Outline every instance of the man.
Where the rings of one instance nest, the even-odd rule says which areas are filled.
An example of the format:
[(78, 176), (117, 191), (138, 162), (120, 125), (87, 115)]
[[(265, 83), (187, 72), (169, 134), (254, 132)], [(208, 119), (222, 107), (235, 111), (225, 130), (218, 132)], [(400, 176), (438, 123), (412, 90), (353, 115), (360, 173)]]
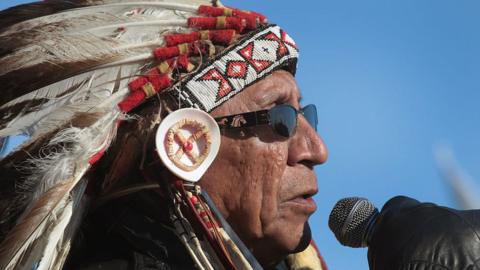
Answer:
[[(325, 146), (315, 131), (301, 115), (299, 115), (297, 130), (293, 137), (286, 139), (281, 137), (268, 127), (259, 127), (246, 131), (245, 138), (239, 138), (238, 134), (228, 134), (222, 137), (222, 145), (218, 157), (200, 183), (211, 195), (217, 205), (236, 231), (252, 250), (263, 265), (273, 265), (291, 253), (305, 249), (310, 239), (309, 231), (307, 219), (317, 209), (311, 197), (317, 193), (317, 183), (312, 166), (326, 162), (327, 154)], [(285, 71), (278, 71), (245, 90), (211, 113), (215, 116), (219, 116), (270, 108), (276, 104), (290, 104), (299, 109), (300, 93), (292, 75)]]
[[(316, 132), (316, 110), (312, 106), (301, 108), (299, 102), (301, 95), (294, 78), (295, 67), (298, 51), (292, 39), (279, 27), (267, 24), (262, 14), (221, 7), (200, 1), (185, 1), (161, 2), (106, 1), (46, 2), (4, 12), (2, 33), (4, 37), (1, 79), (4, 85), (2, 136), (28, 131), (33, 141), (2, 161), (2, 168), (9, 180), (3, 183), (2, 220), (2, 266), (8, 269), (18, 267), (56, 269), (63, 267), (68, 254), (66, 269), (261, 269), (321, 269), (326, 267), (312, 245), (308, 217), (317, 209), (311, 197), (318, 192), (313, 167), (326, 161), (328, 151)], [(216, 118), (268, 110), (268, 123), (244, 126), (248, 119), (228, 128), (219, 121), (222, 131), (219, 153), (198, 184), (180, 180), (164, 167), (158, 158), (152, 136), (163, 119), (179, 108), (194, 107), (208, 112)], [(30, 164), (28, 170), (18, 170), (18, 164)], [(89, 205), (86, 218), (82, 213)], [(241, 241), (234, 240), (237, 233)]]

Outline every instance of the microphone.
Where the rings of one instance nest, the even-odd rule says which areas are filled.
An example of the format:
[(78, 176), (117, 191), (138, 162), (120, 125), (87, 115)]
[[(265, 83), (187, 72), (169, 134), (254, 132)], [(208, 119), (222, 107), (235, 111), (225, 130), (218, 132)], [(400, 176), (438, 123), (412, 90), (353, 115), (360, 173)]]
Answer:
[(374, 230), (376, 220), (379, 214), (378, 210), (368, 199), (357, 197), (350, 197), (348, 198), (344, 198), (338, 201), (333, 208), (330, 214), (328, 223), (331, 230), (335, 235), (337, 239), (342, 245), (356, 248), (361, 247), (367, 247), (370, 241), (371, 236)]

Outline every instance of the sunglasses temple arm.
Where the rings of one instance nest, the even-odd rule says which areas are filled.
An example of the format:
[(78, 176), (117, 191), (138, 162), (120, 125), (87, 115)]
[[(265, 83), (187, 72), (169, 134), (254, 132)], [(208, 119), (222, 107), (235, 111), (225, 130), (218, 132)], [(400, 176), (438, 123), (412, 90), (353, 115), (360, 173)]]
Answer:
[(216, 118), (215, 119), (221, 130), (222, 129), (231, 129), (251, 127), (258, 125), (267, 124), (269, 123), (268, 114), (268, 110), (263, 110), (261, 111), (249, 112), (240, 114), (232, 115)]

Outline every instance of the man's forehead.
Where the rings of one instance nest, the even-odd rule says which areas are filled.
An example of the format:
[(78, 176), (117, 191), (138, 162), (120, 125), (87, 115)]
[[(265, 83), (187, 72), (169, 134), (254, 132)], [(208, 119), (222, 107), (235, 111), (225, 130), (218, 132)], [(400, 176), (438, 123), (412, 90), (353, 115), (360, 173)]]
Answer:
[(276, 104), (287, 103), (295, 106), (295, 105), (299, 104), (302, 98), (300, 91), (297, 85), (296, 80), (291, 74), (285, 71), (277, 71), (275, 72), (258, 83), (258, 87), (252, 91), (253, 93), (252, 97), (257, 104), (261, 106), (266, 107)]

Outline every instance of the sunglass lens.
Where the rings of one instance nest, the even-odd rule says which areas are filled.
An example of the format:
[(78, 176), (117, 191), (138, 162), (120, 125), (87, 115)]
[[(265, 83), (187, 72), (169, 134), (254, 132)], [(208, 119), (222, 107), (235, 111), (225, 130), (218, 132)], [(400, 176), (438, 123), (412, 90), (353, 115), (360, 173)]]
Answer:
[(302, 110), (304, 116), (308, 122), (316, 132), (317, 130), (318, 119), (316, 107), (314, 104), (310, 104), (310, 105), (305, 106)]
[(296, 111), (293, 107), (286, 105), (278, 105), (269, 110), (269, 115), (271, 124), (277, 133), (285, 137), (289, 137), (293, 135), (296, 125)]

